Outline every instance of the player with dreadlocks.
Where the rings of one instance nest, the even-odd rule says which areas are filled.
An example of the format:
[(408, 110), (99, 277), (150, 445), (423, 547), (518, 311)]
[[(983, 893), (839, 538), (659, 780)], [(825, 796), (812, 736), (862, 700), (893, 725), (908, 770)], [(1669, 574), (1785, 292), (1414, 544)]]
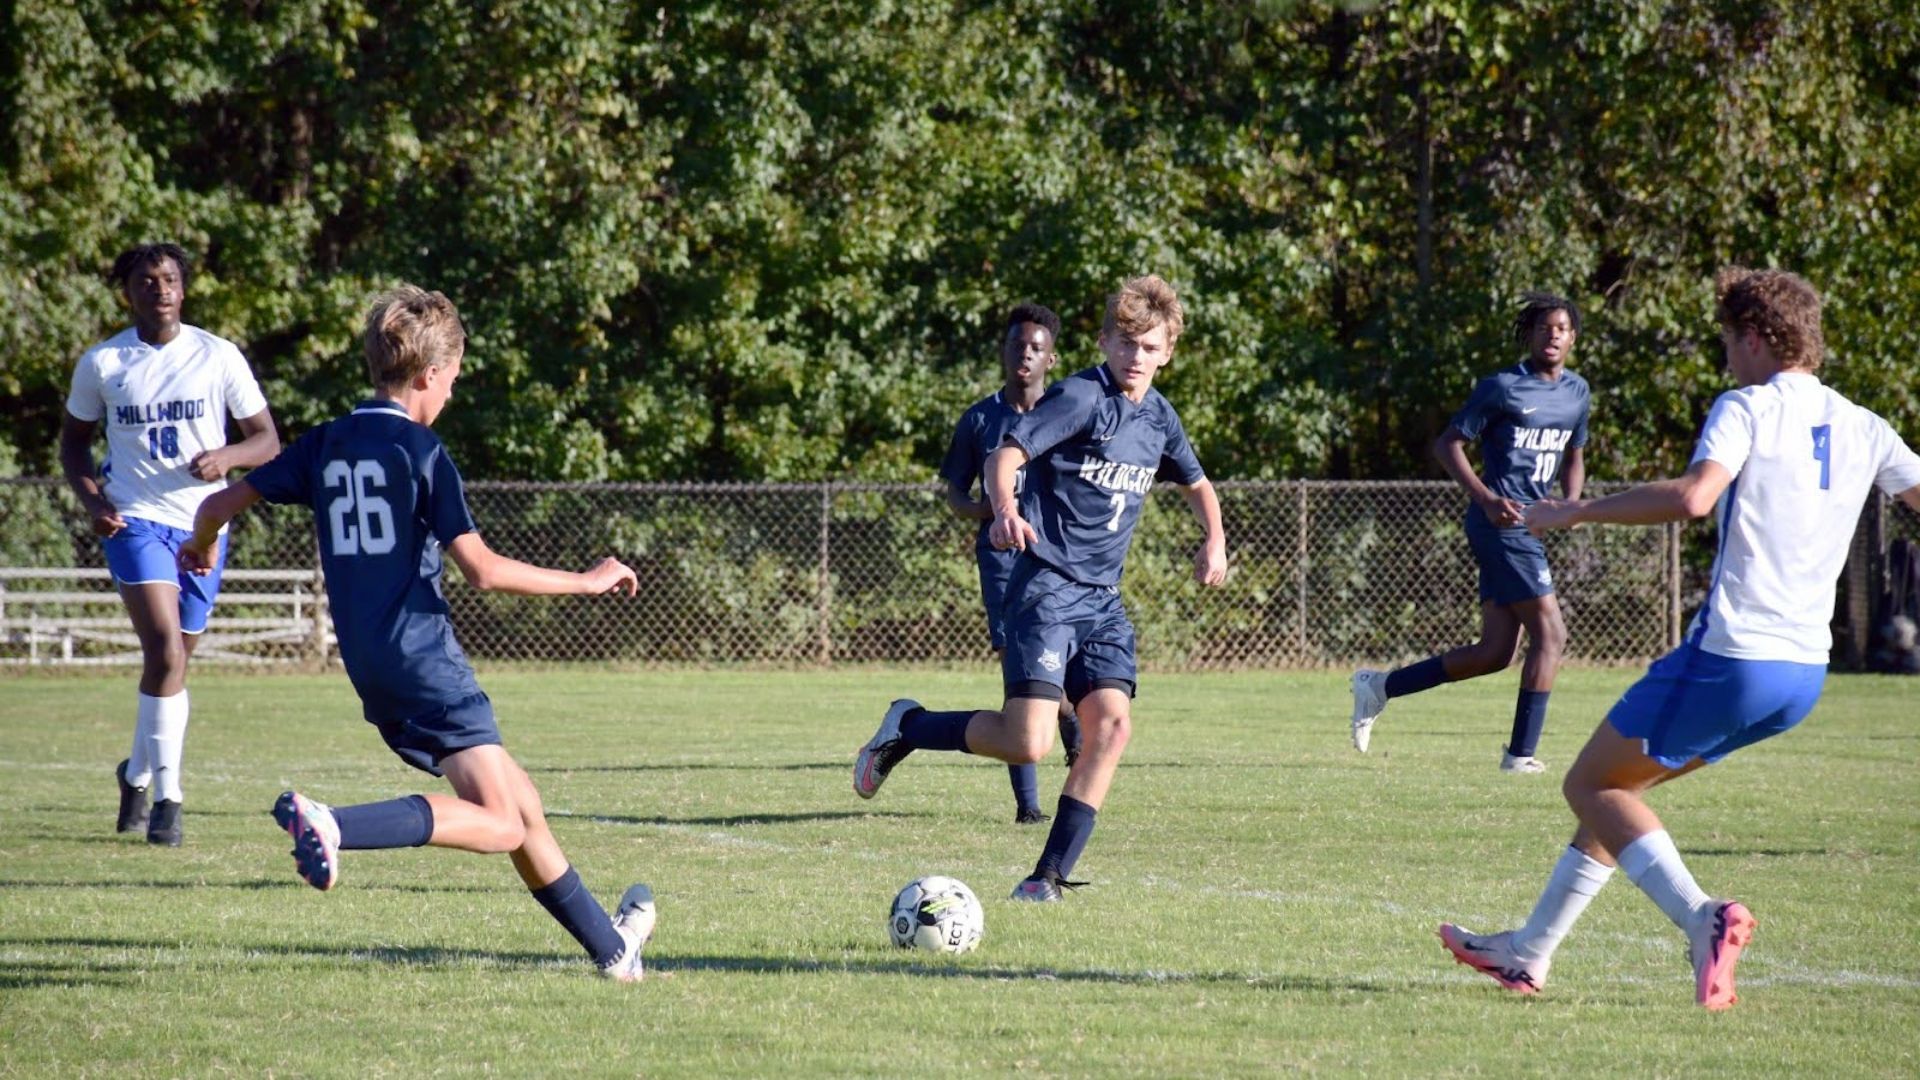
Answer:
[[(1584, 484), (1590, 396), (1587, 381), (1565, 367), (1580, 329), (1580, 315), (1572, 301), (1549, 293), (1529, 292), (1513, 325), (1514, 338), (1528, 352), (1525, 360), (1479, 380), (1467, 402), (1432, 446), (1437, 461), (1472, 499), (1463, 524), (1478, 566), (1482, 624), (1479, 640), (1389, 672), (1361, 668), (1352, 678), (1351, 738), (1357, 751), (1367, 751), (1373, 726), (1390, 699), (1503, 670), (1512, 662), (1523, 626), (1528, 640), (1511, 732), (1499, 766), (1506, 772), (1539, 773), (1546, 767), (1534, 756), (1567, 634), (1542, 542), (1524, 526), (1526, 507), (1548, 496), (1557, 478), (1567, 499), (1578, 499)], [(1481, 445), (1482, 473), (1476, 476), (1463, 447), (1474, 439)]]

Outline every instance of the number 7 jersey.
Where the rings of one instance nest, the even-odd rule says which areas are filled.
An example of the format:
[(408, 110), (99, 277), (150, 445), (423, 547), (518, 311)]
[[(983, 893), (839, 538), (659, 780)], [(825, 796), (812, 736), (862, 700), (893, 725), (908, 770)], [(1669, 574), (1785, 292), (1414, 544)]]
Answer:
[(458, 470), (438, 437), (394, 402), (375, 400), (306, 433), (268, 464), (252, 471), (243, 480), (271, 503), (308, 505), (312, 510), (330, 606), (343, 663), (371, 719), (404, 720), (480, 693), (469, 662), (455, 639), (442, 589), (443, 546), (475, 528)]

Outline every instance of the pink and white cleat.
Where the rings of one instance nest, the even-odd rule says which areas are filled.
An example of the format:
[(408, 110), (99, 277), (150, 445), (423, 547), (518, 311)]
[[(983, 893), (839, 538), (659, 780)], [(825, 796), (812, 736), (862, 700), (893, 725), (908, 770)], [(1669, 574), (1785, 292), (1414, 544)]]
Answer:
[(1518, 993), (1531, 995), (1543, 988), (1551, 960), (1523, 961), (1511, 947), (1512, 930), (1490, 935), (1474, 935), (1454, 925), (1442, 923), (1437, 931), (1443, 943), (1458, 962), (1471, 967), (1492, 978), (1504, 988)]
[(1751, 940), (1757, 921), (1743, 904), (1735, 901), (1712, 901), (1702, 912), (1690, 934), (1690, 954), (1695, 974), (1697, 1003), (1712, 1011), (1722, 1011), (1737, 1003), (1733, 973), (1741, 952)]

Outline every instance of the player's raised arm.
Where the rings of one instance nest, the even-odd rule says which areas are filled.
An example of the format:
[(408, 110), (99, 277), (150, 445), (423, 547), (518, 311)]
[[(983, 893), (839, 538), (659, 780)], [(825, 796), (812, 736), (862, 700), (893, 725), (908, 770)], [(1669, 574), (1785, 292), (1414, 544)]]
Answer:
[(218, 481), (234, 468), (253, 468), (272, 460), (280, 452), (281, 446), (270, 411), (264, 408), (253, 415), (236, 419), (243, 434), (243, 441), (200, 452), (189, 462), (188, 471), (198, 479), (208, 482)]
[(1696, 519), (1709, 513), (1732, 480), (1732, 475), (1718, 462), (1702, 459), (1680, 477), (1649, 483), (1600, 499), (1582, 502), (1544, 500), (1528, 507), (1525, 524), (1536, 534), (1586, 523), (1644, 525)]
[(456, 538), (447, 547), (448, 553), (471, 585), (484, 591), (498, 591), (521, 595), (562, 595), (620, 593), (630, 596), (637, 594), (637, 576), (632, 569), (610, 557), (604, 558), (584, 572), (577, 573), (540, 567), (498, 554), (488, 547), (478, 533), (469, 531)]
[(988, 457), (985, 473), (988, 497), (994, 516), (989, 541), (998, 549), (1025, 549), (1028, 544), (1037, 540), (1037, 534), (1030, 524), (1021, 516), (1015, 492), (1016, 475), (1029, 459), (1027, 452), (1017, 444), (1008, 442)]
[(1221, 511), (1216, 491), (1208, 479), (1203, 478), (1191, 485), (1178, 485), (1192, 512), (1204, 530), (1203, 542), (1195, 556), (1195, 580), (1203, 585), (1216, 586), (1224, 582), (1228, 565)]
[(259, 492), (244, 479), (206, 497), (196, 511), (193, 535), (182, 543), (177, 558), (180, 570), (205, 577), (212, 570), (221, 529), (230, 521), (261, 498)]

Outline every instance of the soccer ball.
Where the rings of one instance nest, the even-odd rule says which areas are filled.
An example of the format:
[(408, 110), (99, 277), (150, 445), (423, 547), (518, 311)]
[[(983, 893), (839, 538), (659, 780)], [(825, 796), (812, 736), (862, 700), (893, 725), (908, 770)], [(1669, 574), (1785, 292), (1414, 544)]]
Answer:
[(893, 902), (889, 918), (889, 932), (894, 946), (963, 955), (976, 947), (984, 932), (984, 913), (978, 899), (966, 885), (952, 878), (935, 875), (913, 881), (900, 891)]

